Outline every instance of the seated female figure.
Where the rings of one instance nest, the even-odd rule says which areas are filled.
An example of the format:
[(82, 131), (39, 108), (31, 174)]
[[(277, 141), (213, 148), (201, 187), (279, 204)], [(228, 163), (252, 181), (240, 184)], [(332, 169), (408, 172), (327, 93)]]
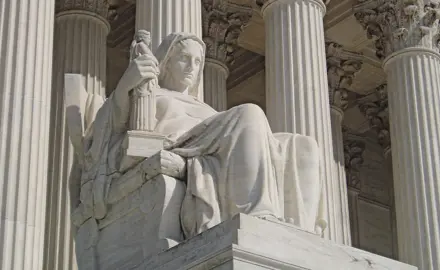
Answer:
[[(106, 170), (122, 172), (119, 164), (123, 158), (121, 143), (127, 131), (127, 124), (129, 116), (129, 91), (145, 80), (157, 78), (160, 86), (157, 93), (155, 132), (166, 136), (172, 143), (165, 149), (185, 158), (187, 164), (187, 188), (181, 211), (182, 227), (187, 238), (191, 237), (214, 226), (238, 213), (242, 213), (265, 218), (287, 219), (306, 230), (314, 231), (319, 217), (318, 212), (321, 194), (321, 185), (319, 177), (319, 163), (318, 146), (312, 138), (296, 134), (284, 133), (272, 133), (264, 113), (258, 106), (250, 104), (241, 105), (220, 113), (196, 98), (204, 66), (205, 44), (198, 38), (190, 34), (175, 33), (166, 37), (158, 49), (155, 55), (142, 55), (132, 61), (120, 81), (115, 91), (105, 104), (98, 114), (93, 133), (90, 138), (89, 151), (94, 147), (94, 163), (107, 165)], [(91, 178), (97, 175), (96, 169)]]

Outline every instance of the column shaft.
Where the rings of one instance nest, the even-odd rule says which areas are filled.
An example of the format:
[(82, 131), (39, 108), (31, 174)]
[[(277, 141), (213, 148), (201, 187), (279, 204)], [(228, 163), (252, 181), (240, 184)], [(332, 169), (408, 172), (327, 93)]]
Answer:
[(201, 9), (202, 1), (198, 0), (175, 0), (171, 1), (155, 0), (137, 0), (136, 5), (136, 29), (144, 29), (151, 32), (152, 38), (152, 46), (153, 52), (160, 44), (164, 37), (173, 32), (184, 32), (193, 33), (202, 39), (202, 20)]
[(338, 239), (342, 240), (345, 245), (351, 245), (351, 240), (350, 223), (348, 205), (348, 197), (346, 176), (343, 137), (342, 129), (343, 113), (341, 109), (332, 106), (331, 111), (331, 126), (333, 142), (333, 168), (334, 178), (337, 182), (332, 184), (340, 188), (336, 194), (335, 192), (335, 198), (340, 201), (337, 203), (341, 206), (339, 220), (335, 221), (342, 226), (342, 230), (338, 230), (337, 233), (342, 233), (342, 235), (338, 235)]
[(228, 75), (228, 68), (223, 64), (219, 61), (212, 59), (207, 58), (205, 63), (204, 72), (204, 98), (205, 102), (218, 111), (223, 111), (227, 110), (227, 91), (226, 82)]
[(338, 195), (341, 188), (337, 185), (332, 172), (333, 151), (327, 78), (323, 18), (325, 11), (325, 6), (321, 0), (269, 0), (262, 8), (265, 22), (266, 44), (266, 104), (268, 120), (274, 132), (292, 132), (312, 136), (317, 140), (321, 153), (321, 176), (323, 187), (324, 199), (322, 212), (328, 222), (328, 227), (324, 232), (325, 238), (333, 240), (338, 243), (344, 243), (344, 228), (340, 221), (343, 214)]
[(0, 6), (0, 157), (0, 268), (18, 270), (41, 269), (43, 261), (44, 229), (46, 203), (47, 171), (49, 136), (50, 98), (52, 67), (53, 26), (54, 0), (17, 0), (13, 1), (1, 1)]
[(440, 110), (437, 106), (440, 102), (440, 54), (429, 49), (417, 48), (409, 48), (401, 50), (385, 59), (384, 66), (387, 75), (392, 148), (392, 155), (398, 238), (399, 260), (415, 265), (422, 269), (440, 269), (440, 217), (439, 213), (440, 205), (440, 159), (439, 155), (440, 137)]
[[(74, 150), (69, 138), (66, 122), (66, 114), (64, 106), (64, 73), (74, 73), (83, 75), (83, 84), (88, 93), (105, 97), (106, 65), (106, 38), (109, 31), (109, 26), (105, 19), (95, 13), (81, 10), (72, 10), (58, 13), (56, 17), (55, 27), (52, 102), (51, 132), (50, 137), (51, 144), (50, 148), (47, 219), (46, 224), (45, 269), (49, 270), (56, 269), (64, 270), (77, 268), (76, 263), (74, 244), (72, 236), (70, 219), (71, 201), (70, 195), (76, 187), (71, 187), (69, 181), (74, 155)], [(79, 198), (71, 198), (74, 200)]]

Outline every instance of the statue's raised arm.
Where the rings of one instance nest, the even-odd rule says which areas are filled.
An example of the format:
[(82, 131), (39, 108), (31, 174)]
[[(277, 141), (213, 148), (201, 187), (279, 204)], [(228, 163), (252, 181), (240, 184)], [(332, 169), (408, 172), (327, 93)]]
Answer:
[[(131, 93), (131, 109), (129, 125), (129, 130), (148, 131), (150, 132), (154, 130), (155, 122), (156, 104), (155, 91), (158, 87), (157, 78), (143, 80), (142, 83), (134, 88)], [(145, 30), (138, 30), (131, 45), (130, 56), (132, 62), (138, 57), (144, 55), (148, 55), (154, 57), (150, 49), (151, 41), (150, 33)]]
[[(113, 101), (117, 110), (115, 114), (113, 123), (115, 130), (125, 130), (128, 122), (131, 130), (146, 130), (151, 131), (154, 127), (154, 123), (155, 103), (153, 89), (158, 87), (157, 80), (159, 73), (158, 62), (149, 48), (151, 42), (149, 32), (140, 29), (136, 34), (131, 45), (130, 54), (130, 62), (128, 67), (121, 78), (114, 92)], [(137, 112), (137, 105), (143, 102), (147, 102), (143, 105), (149, 112), (141, 114)]]
[(202, 78), (206, 51), (206, 46), (198, 36), (188, 33), (172, 33), (165, 37), (153, 56), (149, 47), (148, 32), (139, 32), (132, 45), (130, 63), (114, 92), (97, 113), (91, 133), (84, 138), (84, 158), (84, 169), (81, 175), (81, 202), (72, 215), (73, 222), (78, 228), (76, 247), (83, 269), (94, 269), (87, 266), (95, 257), (100, 269), (110, 269), (116, 266), (114, 259), (135, 264), (155, 255), (162, 240), (170, 241), (175, 244), (203, 232), (240, 213), (278, 222), (287, 221), (305, 230), (320, 235), (326, 224), (325, 219), (318, 210), (322, 208), (322, 180), (320, 176), (320, 157), (317, 142), (312, 138), (298, 134), (272, 132), (263, 109), (253, 104), (243, 104), (219, 113), (196, 98)]

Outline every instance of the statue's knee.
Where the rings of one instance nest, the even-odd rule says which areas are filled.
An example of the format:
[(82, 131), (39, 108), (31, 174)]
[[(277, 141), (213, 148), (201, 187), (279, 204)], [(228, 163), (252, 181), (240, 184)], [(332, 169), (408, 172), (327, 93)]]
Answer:
[(238, 106), (238, 108), (240, 112), (241, 117), (253, 119), (260, 119), (263, 117), (265, 117), (265, 113), (264, 112), (259, 106), (254, 104), (249, 103), (247, 104), (243, 104)]
[(318, 145), (315, 139), (309, 136), (300, 135), (296, 135), (295, 142), (296, 140), (296, 147), (298, 155), (298, 161), (301, 165), (309, 167), (319, 167), (319, 159), (320, 161), (319, 149)]

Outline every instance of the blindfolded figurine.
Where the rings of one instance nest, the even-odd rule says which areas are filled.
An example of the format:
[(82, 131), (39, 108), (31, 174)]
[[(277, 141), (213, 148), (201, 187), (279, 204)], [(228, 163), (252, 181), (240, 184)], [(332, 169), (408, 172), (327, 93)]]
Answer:
[[(150, 78), (146, 79), (132, 90), (131, 100), (132, 104), (131, 109), (130, 123), (129, 126), (131, 130), (148, 131), (152, 131), (154, 128), (154, 116), (156, 109), (156, 103), (154, 89), (158, 87), (157, 78)], [(135, 35), (130, 48), (130, 61), (133, 61), (138, 58), (144, 56), (155, 58), (150, 48), (151, 44), (151, 37), (150, 32), (143, 30), (138, 30)], [(153, 73), (158, 77), (159, 72)]]
[(134, 60), (135, 59), (139, 56), (147, 54), (153, 54), (150, 48), (151, 44), (151, 36), (149, 32), (145, 30), (138, 30), (134, 37), (134, 38), (131, 44), (130, 51), (130, 60)]

